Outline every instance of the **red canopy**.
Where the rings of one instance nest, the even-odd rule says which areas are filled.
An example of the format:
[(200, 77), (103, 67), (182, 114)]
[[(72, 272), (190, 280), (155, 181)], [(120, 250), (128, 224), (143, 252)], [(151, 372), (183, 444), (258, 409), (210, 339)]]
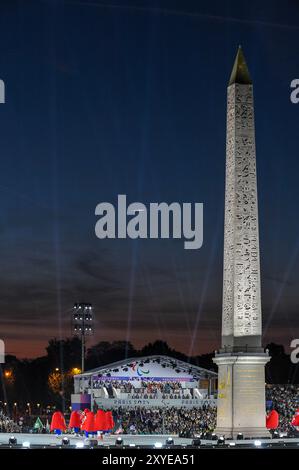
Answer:
[(65, 420), (63, 414), (59, 411), (57, 411), (53, 413), (51, 423), (50, 429), (51, 431), (55, 430), (59, 430), (63, 431), (66, 430), (66, 425)]
[(267, 429), (277, 429), (277, 428), (279, 424), (279, 415), (277, 411), (276, 410), (272, 410), (266, 418), (266, 425)]
[(80, 428), (81, 424), (81, 420), (80, 413), (76, 410), (72, 411), (70, 418), (69, 427), (70, 428)]

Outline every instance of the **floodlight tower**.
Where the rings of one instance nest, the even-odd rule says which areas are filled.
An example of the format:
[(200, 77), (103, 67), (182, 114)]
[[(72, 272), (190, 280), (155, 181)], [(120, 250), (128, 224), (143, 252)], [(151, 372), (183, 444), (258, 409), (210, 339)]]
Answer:
[(79, 336), (81, 340), (82, 349), (81, 350), (81, 366), (82, 372), (84, 372), (85, 358), (85, 345), (86, 341), (85, 337), (94, 334), (93, 319), (93, 309), (91, 303), (79, 303), (75, 303), (73, 309), (72, 315), (72, 319), (73, 333)]

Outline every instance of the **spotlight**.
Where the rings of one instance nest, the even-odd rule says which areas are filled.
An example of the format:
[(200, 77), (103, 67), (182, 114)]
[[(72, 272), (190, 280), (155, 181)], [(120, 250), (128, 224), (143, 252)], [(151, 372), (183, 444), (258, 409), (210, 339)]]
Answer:
[(244, 437), (242, 433), (238, 433), (237, 436), (237, 440), (243, 440), (244, 438)]
[(217, 441), (218, 446), (219, 445), (223, 445), (225, 443), (225, 439), (224, 436), (220, 436)]
[(163, 444), (161, 442), (157, 442), (154, 444), (154, 448), (155, 448), (159, 449), (163, 447)]
[(174, 445), (174, 442), (173, 438), (167, 438), (165, 444), (167, 445), (165, 446), (170, 446)]
[(76, 443), (76, 448), (80, 449), (83, 448), (84, 448), (84, 442), (80, 441)]
[(262, 442), (259, 440), (255, 440), (254, 442), (254, 446), (257, 447), (261, 447), (262, 446)]
[(120, 437), (118, 437), (115, 442), (115, 445), (118, 446), (122, 446), (123, 444), (123, 439)]
[(30, 448), (30, 442), (29, 441), (25, 441), (22, 443), (22, 447), (25, 448)]
[(13, 436), (11, 436), (8, 441), (9, 444), (12, 445), (16, 445), (17, 443), (17, 439)]
[(98, 445), (98, 441), (95, 439), (86, 439), (85, 442), (85, 447), (92, 448), (97, 447)]
[(201, 444), (201, 439), (197, 438), (196, 438), (192, 440), (191, 445), (195, 447), (199, 447)]
[(71, 443), (70, 442), (69, 438), (65, 437), (64, 436), (62, 440), (62, 444), (63, 446), (67, 446)]

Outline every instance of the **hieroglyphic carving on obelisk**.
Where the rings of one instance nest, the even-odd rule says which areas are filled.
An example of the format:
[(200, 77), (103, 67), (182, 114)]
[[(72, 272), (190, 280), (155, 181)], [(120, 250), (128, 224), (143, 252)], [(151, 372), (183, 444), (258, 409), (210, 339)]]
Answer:
[(229, 83), (227, 101), (227, 129), (226, 162), (225, 215), (224, 258), (222, 333), (222, 347), (234, 348), (247, 347), (261, 347), (261, 308), (258, 215), (256, 169), (254, 115), (253, 92), (252, 83), (241, 48), (239, 48)]

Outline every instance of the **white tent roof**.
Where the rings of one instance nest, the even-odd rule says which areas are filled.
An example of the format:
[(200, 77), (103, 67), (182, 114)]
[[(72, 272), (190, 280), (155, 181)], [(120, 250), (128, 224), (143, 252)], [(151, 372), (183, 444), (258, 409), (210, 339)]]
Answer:
[(162, 356), (157, 355), (153, 356), (149, 356), (126, 359), (93, 369), (81, 374), (76, 375), (74, 379), (87, 378), (91, 376), (101, 378), (126, 379), (150, 379), (169, 378), (181, 380), (185, 378), (188, 380), (193, 379), (209, 379), (217, 377), (217, 373), (167, 356)]

